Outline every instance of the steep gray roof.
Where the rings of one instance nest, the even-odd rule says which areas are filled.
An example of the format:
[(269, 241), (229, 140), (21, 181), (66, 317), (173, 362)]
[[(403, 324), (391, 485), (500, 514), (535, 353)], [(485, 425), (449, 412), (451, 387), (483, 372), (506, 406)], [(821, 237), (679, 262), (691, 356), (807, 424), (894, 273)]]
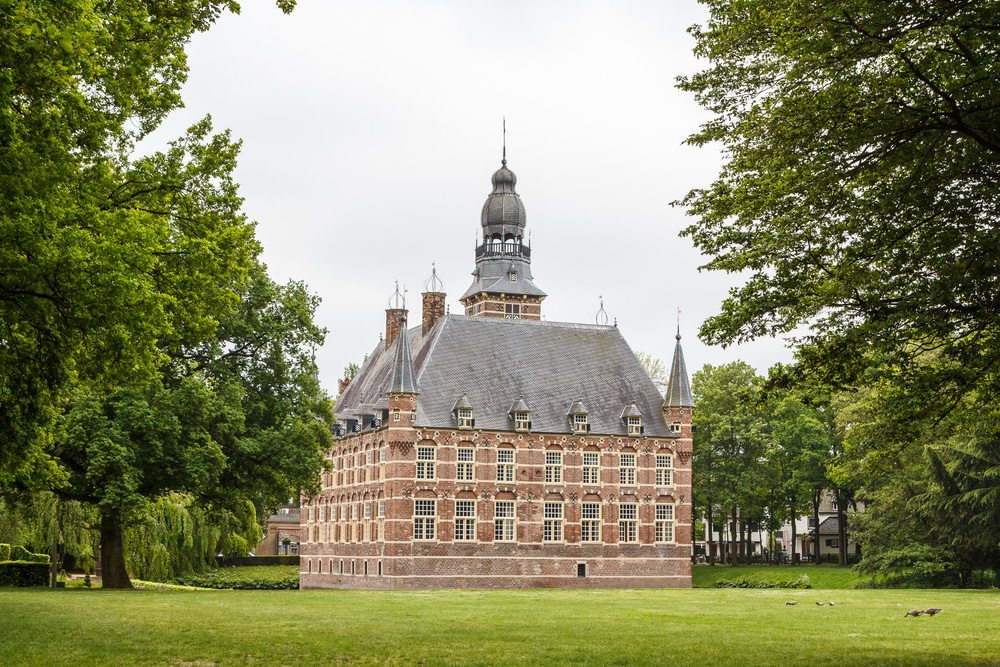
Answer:
[(417, 393), (415, 376), (406, 326), (406, 320), (403, 319), (399, 337), (399, 344), (395, 346), (395, 351), (392, 378), (389, 389), (389, 393)]
[(663, 405), (670, 407), (694, 407), (689, 378), (686, 367), (680, 341), (681, 337), (678, 330), (669, 379), (667, 390)]
[[(623, 407), (633, 402), (642, 416), (646, 437), (665, 437), (669, 435), (661, 410), (663, 399), (616, 327), (446, 315), (438, 320), (425, 337), (418, 326), (408, 331), (418, 394), (416, 426), (428, 428), (455, 428), (453, 408), (463, 393), (472, 406), (477, 429), (510, 430), (513, 426), (509, 413), (512, 405), (520, 396), (529, 407), (533, 431), (570, 433), (568, 416), (572, 403), (580, 401), (587, 406), (592, 434), (626, 435), (626, 428), (621, 418)], [(354, 418), (363, 398), (372, 401), (388, 390), (402, 334), (388, 350), (380, 342), (338, 401), (335, 410), (338, 419)]]

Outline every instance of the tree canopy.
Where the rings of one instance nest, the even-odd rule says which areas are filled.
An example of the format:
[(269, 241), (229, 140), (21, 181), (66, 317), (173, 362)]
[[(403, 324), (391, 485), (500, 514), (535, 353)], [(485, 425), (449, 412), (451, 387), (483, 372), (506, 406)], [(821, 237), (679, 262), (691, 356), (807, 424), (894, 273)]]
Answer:
[[(1000, 4), (986, 0), (820, 2), (703, 0), (711, 12), (707, 26), (692, 28), (697, 54), (710, 60), (709, 68), (679, 83), (715, 116), (688, 140), (695, 145), (721, 143), (727, 161), (714, 184), (689, 192), (683, 203), (698, 220), (683, 232), (711, 259), (706, 268), (746, 274), (746, 284), (732, 290), (718, 314), (705, 322), (700, 333), (708, 342), (725, 344), (812, 327), (799, 344), (799, 367), (837, 384), (858, 381), (875, 360), (904, 386), (929, 381), (941, 387), (941, 399), (921, 408), (944, 409), (976, 387), (980, 400), (995, 400), (1000, 387), (1000, 232), (1000, 104), (996, 98), (1000, 85)], [(927, 348), (941, 351), (942, 366), (920, 366), (920, 377), (913, 377), (917, 357)]]

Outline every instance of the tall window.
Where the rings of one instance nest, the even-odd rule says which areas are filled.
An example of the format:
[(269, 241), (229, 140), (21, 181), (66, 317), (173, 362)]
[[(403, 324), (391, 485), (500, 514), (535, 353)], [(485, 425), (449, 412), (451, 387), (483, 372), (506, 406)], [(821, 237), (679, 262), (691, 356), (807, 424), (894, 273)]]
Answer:
[(599, 458), (600, 454), (597, 452), (583, 452), (583, 484), (599, 484)]
[(601, 524), (600, 503), (582, 503), (581, 541), (586, 542), (597, 542), (601, 541)]
[(497, 481), (502, 482), (514, 482), (514, 449), (497, 449)]
[(619, 474), (620, 478), (619, 483), (622, 485), (636, 485), (636, 454), (632, 453), (622, 453), (620, 456), (620, 467)]
[(456, 481), (473, 481), (474, 477), (474, 466), (475, 450), (470, 448), (459, 448), (457, 455)]
[(417, 447), (416, 479), (420, 480), (422, 479), (427, 480), (434, 479), (435, 473), (435, 459), (436, 451), (434, 447)]
[(655, 507), (655, 538), (656, 542), (674, 542), (674, 506), (670, 504), (657, 504)]
[(619, 507), (619, 542), (638, 542), (638, 531), (637, 508), (637, 504), (621, 504)]
[(436, 500), (425, 500), (419, 499), (414, 501), (414, 517), (413, 540), (435, 540), (435, 534)]
[(476, 539), (475, 525), (476, 507), (476, 502), (473, 500), (455, 500), (455, 541), (472, 541)]
[(658, 454), (656, 457), (656, 485), (661, 486), (672, 486), (672, 455), (662, 455)]
[(587, 414), (573, 414), (573, 429), (575, 433), (582, 433), (589, 432), (590, 428)]
[(379, 499), (377, 506), (377, 514), (378, 536), (374, 539), (379, 539), (379, 535), (384, 540), (385, 505), (385, 499)]
[(563, 539), (563, 503), (559, 502), (544, 502), (543, 542), (561, 542)]
[(474, 426), (473, 412), (471, 408), (460, 408), (458, 411), (458, 428), (473, 428)]
[(562, 483), (562, 451), (545, 451), (545, 483)]
[(515, 540), (515, 502), (506, 500), (495, 501), (495, 513), (494, 540), (509, 542)]
[(627, 431), (629, 435), (639, 435), (643, 433), (641, 422), (641, 417), (637, 416), (629, 416), (627, 419)]

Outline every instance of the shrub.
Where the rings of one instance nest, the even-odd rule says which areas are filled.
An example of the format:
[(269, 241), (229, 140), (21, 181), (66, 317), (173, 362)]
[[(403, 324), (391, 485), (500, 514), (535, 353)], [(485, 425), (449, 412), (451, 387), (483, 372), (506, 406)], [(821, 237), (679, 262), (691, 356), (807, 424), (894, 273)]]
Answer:
[(207, 577), (192, 576), (175, 578), (175, 584), (203, 588), (242, 590), (297, 590), (299, 586), (299, 580), (297, 576), (274, 580), (260, 579), (238, 580), (219, 580)]
[(802, 575), (792, 580), (764, 581), (757, 581), (746, 578), (728, 579), (723, 579), (716, 582), (715, 587), (720, 588), (784, 589), (808, 589), (812, 588), (808, 575)]
[(9, 544), (0, 543), (0, 562), (8, 561), (12, 559), (10, 559), (10, 552), (11, 548)]
[(17, 562), (0, 562), (0, 587), (12, 586), (24, 587), (29, 586), (48, 586), (49, 569), (47, 564), (39, 563)]

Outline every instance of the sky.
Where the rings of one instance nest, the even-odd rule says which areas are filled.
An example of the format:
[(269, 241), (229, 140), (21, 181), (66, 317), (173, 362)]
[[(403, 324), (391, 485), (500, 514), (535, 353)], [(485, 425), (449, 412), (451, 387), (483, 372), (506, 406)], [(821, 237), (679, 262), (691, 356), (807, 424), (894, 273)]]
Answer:
[(322, 385), (334, 396), (344, 367), (373, 350), (385, 328), (385, 309), (397, 283), (406, 290), (411, 322), (419, 321), (420, 293), (434, 266), (445, 287), (451, 313), (464, 313), (458, 299), (471, 283), (480, 212), (501, 159), (506, 117), (506, 154), (527, 214), (534, 282), (549, 295), (542, 307), (544, 320), (593, 323), (601, 305), (632, 347), (670, 364), (678, 321), (688, 371), (741, 359), (762, 371), (792, 355), (781, 340), (764, 340), (725, 349), (707, 346), (697, 339), (697, 329), (718, 307), (740, 277), (697, 270), (707, 261), (679, 231), (695, 220), (673, 203), (693, 188), (709, 186), (723, 164), (719, 150), (683, 144), (710, 116), (674, 83), (707, 65), (693, 56), (689, 25), (706, 22), (707, 11), (693, 0), (419, 0), (301, 0), (292, 15), (283, 15), (270, 0), (246, 0), (239, 16), (225, 14), (209, 32), (196, 36), (188, 48), (190, 75), (183, 92), (185, 108), (172, 114), (146, 146), (181, 136), (185, 128), (210, 113), (217, 130), (228, 128), (244, 142), (236, 177), (274, 280), (301, 280), (323, 299), (315, 318), (330, 331), (317, 357)]

